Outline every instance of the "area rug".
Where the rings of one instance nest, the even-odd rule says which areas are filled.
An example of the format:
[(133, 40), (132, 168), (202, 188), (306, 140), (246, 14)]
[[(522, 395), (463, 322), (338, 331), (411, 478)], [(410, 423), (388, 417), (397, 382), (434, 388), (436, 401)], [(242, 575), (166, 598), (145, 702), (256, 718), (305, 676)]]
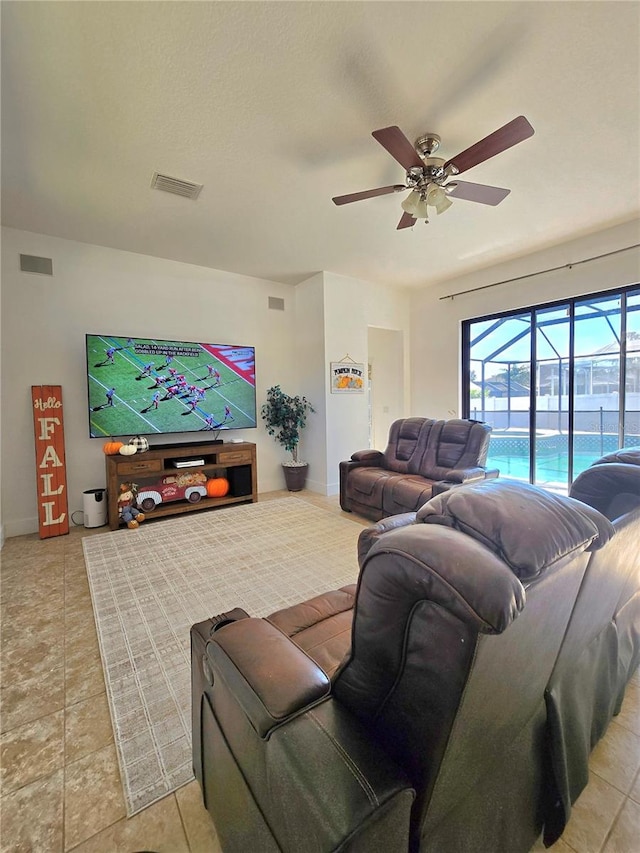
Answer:
[(131, 816), (192, 779), (190, 695), (190, 626), (211, 616), (238, 606), (259, 617), (357, 579), (357, 539), (362, 526), (293, 496), (142, 524), (137, 530), (122, 530), (84, 538), (83, 545), (127, 810)]

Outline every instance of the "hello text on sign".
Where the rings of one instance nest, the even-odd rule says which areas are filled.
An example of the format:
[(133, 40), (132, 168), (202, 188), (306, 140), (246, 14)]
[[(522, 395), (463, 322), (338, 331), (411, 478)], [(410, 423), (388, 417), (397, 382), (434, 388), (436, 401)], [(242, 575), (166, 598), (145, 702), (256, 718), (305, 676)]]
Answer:
[(32, 386), (32, 392), (36, 464), (36, 478), (38, 502), (39, 534), (41, 539), (69, 533), (62, 397), (62, 386)]

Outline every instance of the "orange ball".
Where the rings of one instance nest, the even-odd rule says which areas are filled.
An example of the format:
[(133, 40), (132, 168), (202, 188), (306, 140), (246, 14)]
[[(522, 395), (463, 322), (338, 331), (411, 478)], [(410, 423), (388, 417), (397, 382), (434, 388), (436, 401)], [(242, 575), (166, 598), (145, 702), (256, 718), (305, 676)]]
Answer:
[(208, 480), (206, 484), (207, 495), (212, 498), (225, 496), (229, 490), (229, 481), (225, 478), (220, 477), (218, 478), (213, 478)]

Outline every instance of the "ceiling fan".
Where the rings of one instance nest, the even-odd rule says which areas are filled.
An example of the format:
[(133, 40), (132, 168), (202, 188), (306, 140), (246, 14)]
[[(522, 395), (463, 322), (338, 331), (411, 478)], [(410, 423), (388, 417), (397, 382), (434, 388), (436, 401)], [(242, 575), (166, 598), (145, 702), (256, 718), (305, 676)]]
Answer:
[(423, 134), (413, 146), (398, 126), (393, 126), (373, 131), (372, 136), (406, 169), (406, 183), (383, 187), (336, 197), (332, 199), (337, 206), (382, 195), (411, 189), (411, 193), (402, 203), (403, 214), (397, 226), (397, 230), (413, 226), (418, 218), (428, 223), (428, 207), (433, 206), (439, 215), (451, 206), (451, 197), (496, 206), (510, 193), (509, 189), (451, 179), (532, 136), (535, 130), (524, 116), (519, 116), (449, 160), (432, 156), (439, 149), (441, 138), (435, 133)]

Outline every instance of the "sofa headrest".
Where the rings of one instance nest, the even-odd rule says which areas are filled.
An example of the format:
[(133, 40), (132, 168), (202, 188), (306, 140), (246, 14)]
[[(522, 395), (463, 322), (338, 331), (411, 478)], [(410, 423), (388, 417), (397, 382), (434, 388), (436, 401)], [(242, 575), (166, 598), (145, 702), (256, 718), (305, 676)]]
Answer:
[(451, 490), (433, 498), (418, 511), (415, 521), (452, 527), (479, 541), (501, 558), (521, 581), (533, 579), (554, 563), (577, 549), (598, 548), (605, 544), (614, 533), (611, 523), (596, 510), (570, 498), (553, 494), (535, 486), (498, 480), (492, 480)]
[(608, 463), (621, 463), (640, 466), (640, 447), (632, 447), (630, 448), (622, 449), (605, 455), (594, 462), (592, 466)]
[(593, 465), (584, 471), (574, 480), (570, 491), (571, 497), (591, 506), (612, 520), (640, 508), (640, 450), (638, 464), (630, 464), (612, 461), (602, 462)]

